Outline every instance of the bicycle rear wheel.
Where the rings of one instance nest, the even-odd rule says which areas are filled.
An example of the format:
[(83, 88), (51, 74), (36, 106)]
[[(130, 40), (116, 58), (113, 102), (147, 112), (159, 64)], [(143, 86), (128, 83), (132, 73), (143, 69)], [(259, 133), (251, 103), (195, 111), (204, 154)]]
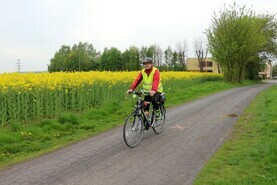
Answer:
[(166, 111), (164, 105), (161, 105), (160, 108), (160, 117), (158, 118), (154, 118), (154, 122), (152, 127), (154, 132), (157, 134), (161, 133), (164, 129), (165, 120), (166, 116), (165, 118)]
[(123, 132), (123, 137), (125, 142), (127, 146), (132, 147), (132, 148), (138, 145), (142, 138), (143, 132), (143, 123), (141, 118), (137, 115), (132, 113), (132, 114), (128, 116), (125, 122)]

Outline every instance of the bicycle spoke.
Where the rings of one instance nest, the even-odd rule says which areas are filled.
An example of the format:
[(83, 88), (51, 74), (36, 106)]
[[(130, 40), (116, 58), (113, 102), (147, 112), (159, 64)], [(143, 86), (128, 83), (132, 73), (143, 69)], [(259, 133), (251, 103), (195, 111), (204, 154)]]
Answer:
[(158, 120), (155, 119), (153, 125), (153, 127), (152, 127), (155, 133), (158, 134), (162, 132), (164, 128), (165, 120), (165, 109), (162, 105), (160, 108), (161, 110), (161, 114)]
[(135, 147), (140, 141), (142, 137), (142, 124), (141, 120), (137, 115), (131, 114), (126, 120), (124, 127), (124, 131), (123, 134), (125, 143), (130, 147)]

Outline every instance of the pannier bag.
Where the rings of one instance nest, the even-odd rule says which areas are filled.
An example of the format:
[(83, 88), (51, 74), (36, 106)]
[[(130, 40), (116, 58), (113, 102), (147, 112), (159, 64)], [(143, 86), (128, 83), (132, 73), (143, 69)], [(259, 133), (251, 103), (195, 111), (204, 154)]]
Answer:
[(162, 92), (160, 97), (160, 101), (159, 101), (162, 105), (166, 100), (165, 92)]

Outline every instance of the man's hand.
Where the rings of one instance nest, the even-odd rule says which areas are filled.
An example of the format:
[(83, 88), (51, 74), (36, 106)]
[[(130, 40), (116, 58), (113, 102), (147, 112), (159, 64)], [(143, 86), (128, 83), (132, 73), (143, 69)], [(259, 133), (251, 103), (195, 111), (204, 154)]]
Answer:
[(149, 92), (151, 97), (154, 96), (154, 95), (156, 92), (157, 91), (150, 90)]
[(129, 91), (128, 89), (126, 93), (128, 94), (134, 91), (132, 90), (134, 89), (129, 89)]

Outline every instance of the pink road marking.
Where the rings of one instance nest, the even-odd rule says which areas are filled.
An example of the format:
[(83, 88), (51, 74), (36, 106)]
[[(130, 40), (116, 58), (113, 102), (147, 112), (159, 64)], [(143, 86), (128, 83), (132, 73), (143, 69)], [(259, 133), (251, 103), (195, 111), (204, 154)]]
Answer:
[(177, 128), (181, 130), (183, 130), (185, 129), (177, 124), (175, 124), (175, 127), (170, 127), (173, 128)]

